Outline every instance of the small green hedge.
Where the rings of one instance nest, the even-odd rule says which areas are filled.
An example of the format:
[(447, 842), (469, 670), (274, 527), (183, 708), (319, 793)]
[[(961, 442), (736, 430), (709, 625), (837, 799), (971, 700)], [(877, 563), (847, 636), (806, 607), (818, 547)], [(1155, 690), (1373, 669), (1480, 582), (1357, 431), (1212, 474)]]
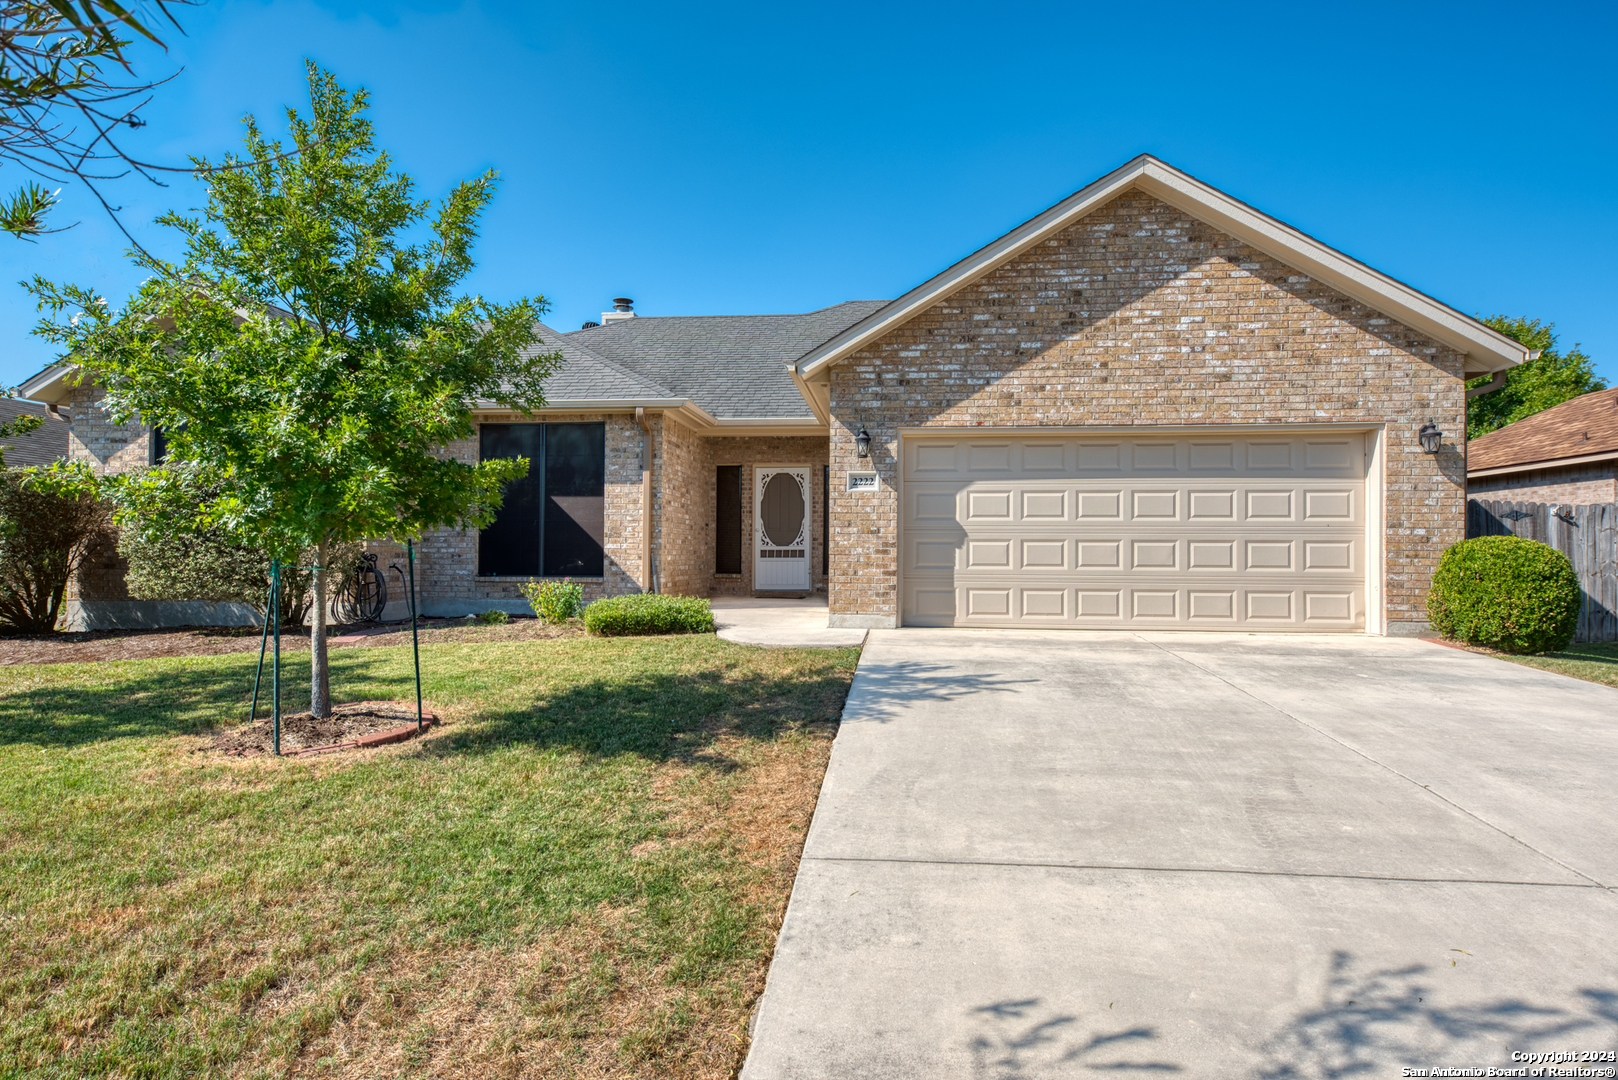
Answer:
[(587, 632), (594, 635), (612, 636), (676, 634), (712, 632), (715, 626), (708, 599), (649, 594), (612, 597), (595, 601), (585, 608), (584, 621)]
[(1443, 552), (1426, 606), (1432, 626), (1445, 637), (1513, 653), (1546, 653), (1564, 650), (1575, 635), (1582, 594), (1573, 566), (1564, 554), (1544, 544), (1513, 536), (1486, 536), (1462, 541)]
[(583, 587), (569, 578), (564, 578), (559, 581), (527, 582), (520, 587), (536, 615), (546, 623), (559, 624), (578, 616), (583, 602)]

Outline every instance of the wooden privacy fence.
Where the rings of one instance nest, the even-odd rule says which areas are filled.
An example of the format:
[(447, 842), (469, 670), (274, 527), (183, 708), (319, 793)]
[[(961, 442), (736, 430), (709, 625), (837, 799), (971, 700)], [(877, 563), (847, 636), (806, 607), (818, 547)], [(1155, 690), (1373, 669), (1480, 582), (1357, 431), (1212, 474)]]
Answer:
[(1468, 501), (1467, 536), (1514, 535), (1542, 542), (1568, 555), (1584, 592), (1576, 640), (1586, 642), (1618, 640), (1618, 504), (1577, 505), (1473, 500)]

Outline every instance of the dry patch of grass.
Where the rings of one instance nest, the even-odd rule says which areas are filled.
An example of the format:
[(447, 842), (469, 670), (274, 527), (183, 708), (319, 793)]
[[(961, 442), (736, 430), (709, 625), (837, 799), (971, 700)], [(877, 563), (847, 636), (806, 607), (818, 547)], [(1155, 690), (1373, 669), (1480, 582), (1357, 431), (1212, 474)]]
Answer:
[[(225, 760), (189, 753), (208, 730), (244, 715), (253, 658), (224, 656), (81, 666), (13, 667), (0, 674), (0, 1076), (731, 1077), (745, 1052), (747, 1016), (762, 984), (856, 652), (755, 650), (705, 637), (438, 644), (424, 651), (425, 690), (449, 722), (419, 742), (323, 760)], [(349, 699), (406, 697), (410, 687), (409, 650), (370, 648), (333, 654), (336, 683)]]

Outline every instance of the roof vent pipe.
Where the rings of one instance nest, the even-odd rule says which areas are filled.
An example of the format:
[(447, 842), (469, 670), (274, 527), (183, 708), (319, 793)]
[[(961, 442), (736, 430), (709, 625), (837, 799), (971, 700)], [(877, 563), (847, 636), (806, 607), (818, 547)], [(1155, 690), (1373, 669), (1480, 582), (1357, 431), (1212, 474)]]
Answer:
[(627, 297), (613, 298), (613, 311), (603, 312), (601, 317), (603, 323), (635, 318), (636, 314), (633, 309), (633, 300)]

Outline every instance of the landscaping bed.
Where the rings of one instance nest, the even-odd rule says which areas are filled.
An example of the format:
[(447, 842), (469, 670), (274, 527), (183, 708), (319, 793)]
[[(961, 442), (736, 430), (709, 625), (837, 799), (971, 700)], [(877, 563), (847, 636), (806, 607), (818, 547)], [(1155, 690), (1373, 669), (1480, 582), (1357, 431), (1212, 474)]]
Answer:
[[(333, 706), (330, 716), (316, 717), (308, 710), (282, 716), (280, 723), (280, 749), (283, 754), (357, 749), (400, 741), (416, 732), (417, 714), (415, 702), (349, 702)], [(212, 736), (198, 751), (242, 757), (275, 752), (273, 717), (265, 716), (253, 723)], [(430, 726), (437, 719), (428, 711), (423, 717)], [(381, 736), (395, 736), (383, 742)]]
[[(61, 633), (47, 636), (0, 635), (0, 666), (123, 660), (255, 652), (260, 648), (262, 627), (185, 627), (147, 630), (110, 630)], [(422, 619), (418, 632), (422, 644), (467, 642), (537, 640), (582, 635), (582, 624), (549, 625), (530, 617), (514, 617), (506, 624), (488, 625), (461, 619)], [(397, 645), (410, 642), (410, 623), (329, 627), (331, 638), (351, 637), (355, 640), (333, 641), (334, 647)], [(282, 654), (309, 651), (309, 630), (283, 629), (281, 637)]]
[[(601, 639), (575, 636), (430, 644), (421, 650), (425, 695), (447, 722), (427, 737), (363, 752), (277, 758), (193, 753), (201, 741), (243, 724), (256, 660), (254, 653), (0, 668), (0, 1077), (661, 1077), (730, 1080), (747, 1050), (747, 1018), (759, 995), (858, 651), (759, 650), (700, 635)], [(333, 691), (350, 698), (414, 702), (409, 646), (334, 650)], [(283, 708), (307, 709), (307, 653), (290, 656), (283, 671)]]

